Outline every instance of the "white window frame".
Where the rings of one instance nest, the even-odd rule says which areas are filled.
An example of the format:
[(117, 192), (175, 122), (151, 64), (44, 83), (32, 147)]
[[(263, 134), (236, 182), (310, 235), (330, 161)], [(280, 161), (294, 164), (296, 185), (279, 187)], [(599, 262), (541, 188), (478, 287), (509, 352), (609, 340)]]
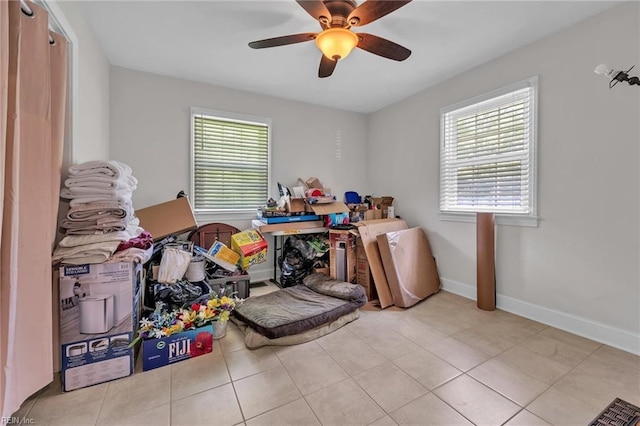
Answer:
[(267, 183), (267, 198), (271, 197), (271, 190), (272, 172), (271, 168), (272, 142), (272, 126), (270, 118), (229, 112), (197, 107), (191, 107), (190, 114), (190, 194), (193, 198), (194, 211), (198, 218), (203, 217), (207, 217), (212, 218), (220, 216), (237, 215), (244, 215), (247, 217), (255, 217), (257, 206), (250, 207), (239, 209), (195, 209), (195, 148), (194, 117), (197, 115), (204, 115), (225, 120), (254, 124), (265, 124), (268, 128), (268, 132)]
[[(532, 100), (533, 104), (531, 109), (530, 128), (529, 156), (530, 164), (529, 177), (530, 197), (529, 201), (530, 207), (530, 213), (523, 214), (496, 213), (495, 218), (496, 224), (529, 227), (537, 227), (539, 219), (537, 212), (537, 170), (538, 166), (537, 149), (538, 84), (538, 75), (529, 78), (455, 104), (445, 107), (440, 110), (441, 127), (440, 132), (440, 169), (442, 173), (442, 155), (445, 145), (445, 114), (508, 94), (526, 88), (533, 89)], [(476, 218), (475, 212), (443, 211), (440, 202), (440, 197), (442, 193), (442, 182), (439, 182), (439, 215), (440, 220), (466, 222), (475, 222)]]

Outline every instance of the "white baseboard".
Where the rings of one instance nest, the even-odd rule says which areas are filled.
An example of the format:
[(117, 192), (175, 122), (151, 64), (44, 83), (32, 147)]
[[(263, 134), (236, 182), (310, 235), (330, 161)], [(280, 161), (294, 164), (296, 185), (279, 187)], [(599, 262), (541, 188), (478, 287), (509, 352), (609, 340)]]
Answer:
[[(505, 295), (496, 294), (496, 305), (499, 309), (558, 328), (565, 331), (638, 355), (640, 355), (640, 334), (616, 328), (581, 317), (519, 300)], [(477, 300), (476, 287), (455, 281), (441, 278), (442, 288), (445, 290), (473, 300)]]

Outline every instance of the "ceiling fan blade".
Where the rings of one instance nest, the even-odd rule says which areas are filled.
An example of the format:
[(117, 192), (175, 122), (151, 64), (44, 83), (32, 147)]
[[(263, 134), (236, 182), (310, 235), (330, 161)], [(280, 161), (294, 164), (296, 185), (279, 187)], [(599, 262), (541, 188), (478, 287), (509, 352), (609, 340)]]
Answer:
[(390, 59), (398, 61), (402, 61), (408, 58), (411, 54), (412, 51), (400, 45), (380, 37), (374, 35), (363, 33), (357, 33), (359, 40), (357, 47), (377, 55)]
[(389, 1), (379, 0), (367, 0), (350, 13), (347, 22), (352, 26), (360, 26), (368, 24), (396, 10), (410, 2), (412, 0), (393, 0)]
[(330, 59), (323, 55), (322, 54), (319, 70), (318, 77), (323, 78), (331, 76), (337, 64), (337, 61)]
[(283, 36), (250, 42), (249, 47), (256, 49), (266, 48), (286, 45), (309, 41), (314, 40), (317, 34), (315, 33), (302, 33), (296, 34)]
[(331, 21), (332, 17), (330, 12), (327, 8), (322, 0), (296, 0), (297, 3), (315, 19), (318, 20), (323, 28), (324, 29), (328, 28), (328, 25)]

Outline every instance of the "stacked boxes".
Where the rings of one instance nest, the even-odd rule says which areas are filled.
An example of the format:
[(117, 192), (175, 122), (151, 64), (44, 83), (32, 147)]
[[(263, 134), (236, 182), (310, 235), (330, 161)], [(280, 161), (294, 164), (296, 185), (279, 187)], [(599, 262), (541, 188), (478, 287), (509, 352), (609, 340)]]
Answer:
[(141, 305), (141, 291), (143, 284), (142, 265), (131, 262), (60, 266), (60, 320), (61, 366), (63, 390), (68, 391), (124, 377), (133, 373), (134, 357), (134, 348), (128, 348), (138, 324)]

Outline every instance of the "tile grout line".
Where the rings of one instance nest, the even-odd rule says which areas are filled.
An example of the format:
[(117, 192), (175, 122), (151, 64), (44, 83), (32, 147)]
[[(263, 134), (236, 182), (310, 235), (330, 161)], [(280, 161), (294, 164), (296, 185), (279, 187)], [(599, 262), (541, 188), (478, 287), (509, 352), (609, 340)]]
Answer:
[(93, 425), (97, 425), (100, 419), (100, 415), (104, 406), (108, 393), (109, 389), (111, 385), (111, 382), (106, 382), (106, 388), (104, 392), (104, 396), (103, 397), (100, 406), (96, 415), (96, 419)]

